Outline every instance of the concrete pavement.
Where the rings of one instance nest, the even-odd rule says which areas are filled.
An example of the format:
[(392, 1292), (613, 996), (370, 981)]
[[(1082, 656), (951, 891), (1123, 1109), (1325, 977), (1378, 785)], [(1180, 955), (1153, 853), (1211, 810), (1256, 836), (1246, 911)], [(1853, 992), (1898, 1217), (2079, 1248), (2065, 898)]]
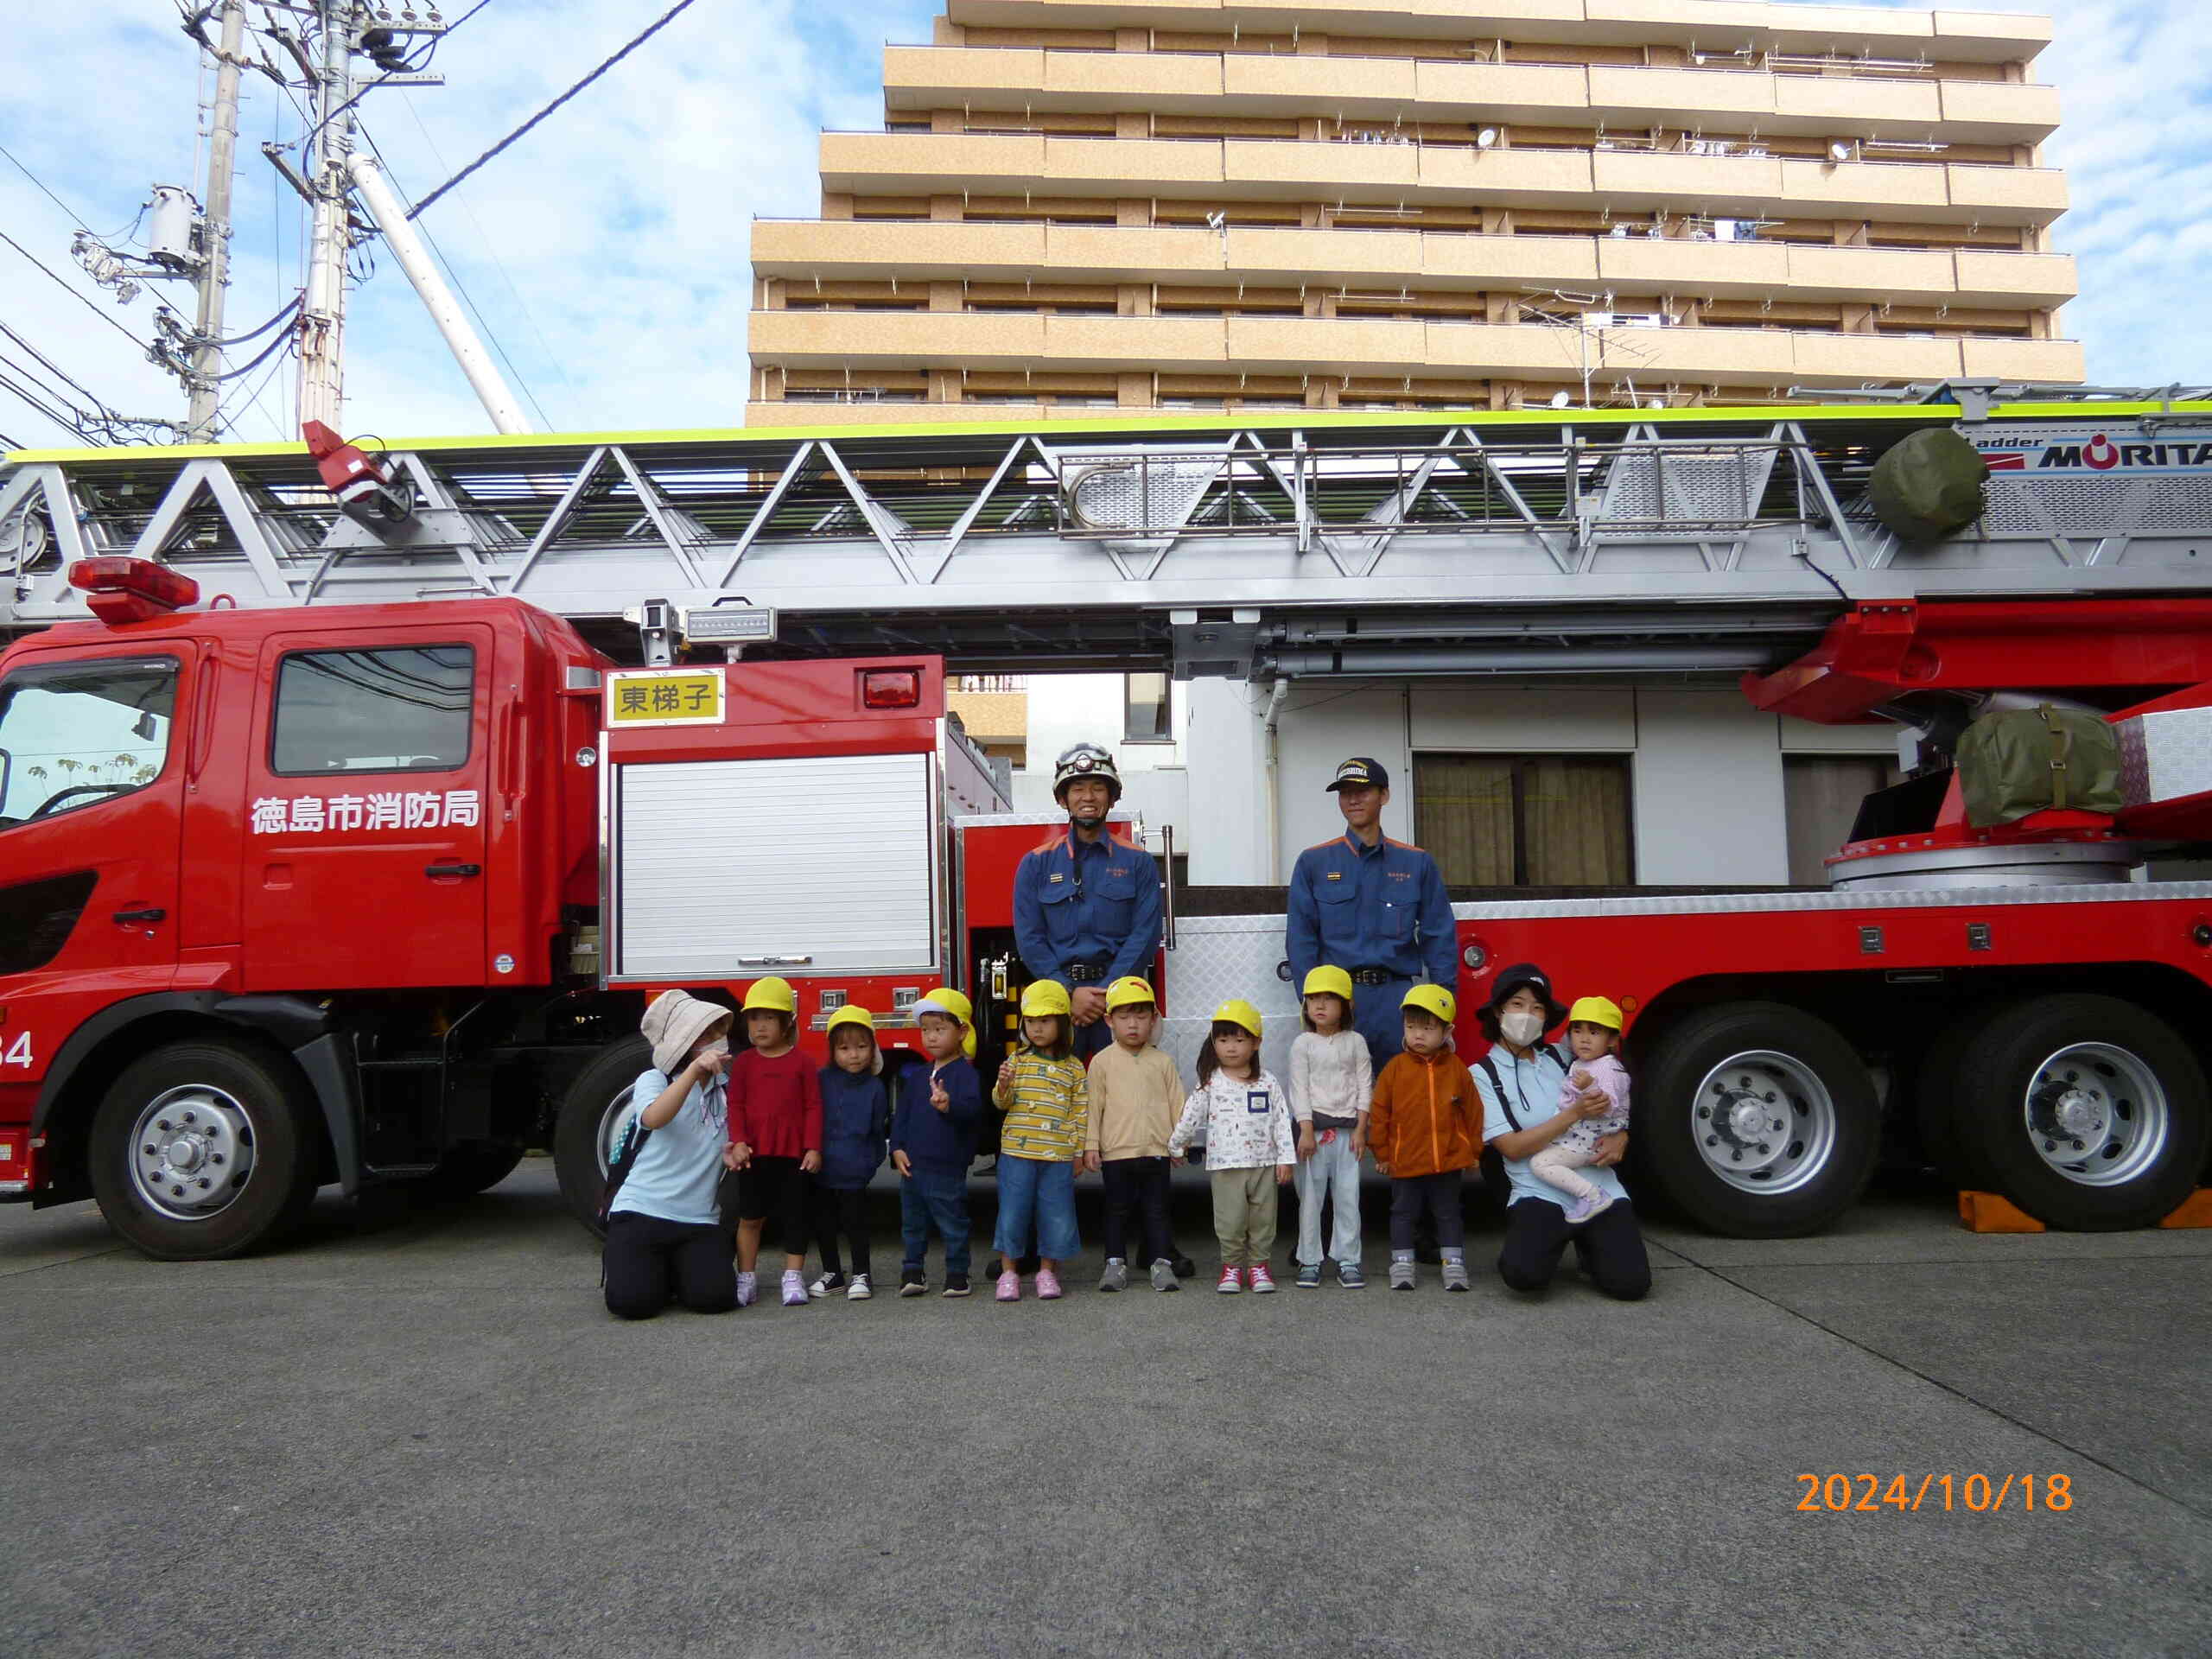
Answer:
[[(2202, 1653), (2212, 1649), (2212, 1233), (1974, 1237), (1958, 1230), (1942, 1194), (1892, 1192), (1819, 1239), (1757, 1243), (1653, 1229), (1656, 1292), (1642, 1305), (1605, 1303), (1568, 1270), (1546, 1300), (1520, 1302), (1494, 1278), (1495, 1230), (1471, 1238), (1474, 1294), (1388, 1292), (1371, 1187), (1368, 1288), (1217, 1298), (1204, 1276), (1178, 1294), (1097, 1295), (1095, 1241), (1060, 1303), (877, 1300), (619, 1325), (600, 1306), (594, 1243), (560, 1210), (549, 1161), (533, 1159), (493, 1194), (443, 1210), (363, 1211), (326, 1196), (298, 1244), (238, 1263), (153, 1264), (121, 1248), (91, 1207), (0, 1210), (0, 1322), (9, 1384), (0, 1653), (79, 1654), (1331, 1654)], [(1799, 1474), (1953, 1475), (1954, 1507), (1802, 1513)], [(2037, 1475), (2037, 1510), (1968, 1511), (1964, 1476)], [(1185, 1175), (1177, 1216), (1184, 1248), (1211, 1267), (1199, 1178)], [(895, 1211), (877, 1210), (878, 1282), (896, 1281)], [(2044, 1508), (2051, 1474), (2069, 1478), (2070, 1509)]]

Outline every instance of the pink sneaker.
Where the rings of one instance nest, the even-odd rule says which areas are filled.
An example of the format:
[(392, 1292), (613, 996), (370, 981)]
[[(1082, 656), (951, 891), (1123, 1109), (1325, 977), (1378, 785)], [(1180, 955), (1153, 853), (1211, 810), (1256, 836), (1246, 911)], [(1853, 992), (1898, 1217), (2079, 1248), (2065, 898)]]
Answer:
[(1255, 1294), (1272, 1294), (1277, 1289), (1267, 1264), (1257, 1264), (1249, 1268), (1248, 1274), (1251, 1291)]
[(1019, 1274), (1009, 1271), (1001, 1274), (996, 1281), (995, 1300), (1001, 1302), (1014, 1302), (1020, 1300), (1020, 1282)]
[(1039, 1300), (1057, 1300), (1061, 1298), (1063, 1292), (1061, 1285), (1055, 1274), (1048, 1269), (1040, 1268), (1035, 1277), (1036, 1292)]
[(1241, 1270), (1234, 1266), (1224, 1265), (1217, 1287), (1217, 1294), (1241, 1294), (1243, 1288)]

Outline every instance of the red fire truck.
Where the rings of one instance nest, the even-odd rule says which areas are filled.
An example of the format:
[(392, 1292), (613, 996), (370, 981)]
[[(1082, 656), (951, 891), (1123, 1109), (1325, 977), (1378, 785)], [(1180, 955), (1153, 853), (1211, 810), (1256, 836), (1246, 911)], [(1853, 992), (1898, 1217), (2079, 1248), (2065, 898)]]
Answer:
[[(941, 662), (929, 656), (618, 668), (560, 619), (508, 598), (266, 611), (200, 608), (191, 582), (149, 562), (96, 557), (75, 569), (99, 619), (21, 639), (0, 659), (0, 1194), (46, 1205), (89, 1196), (133, 1245), (165, 1258), (228, 1255), (281, 1232), (322, 1185), (417, 1180), (476, 1191), (550, 1140), (570, 1204), (593, 1209), (608, 1135), (643, 1058), (635, 1019), (648, 993), (677, 983), (724, 998), (764, 972), (793, 980), (811, 1041), (845, 1000), (874, 1009), (894, 1044), (920, 992), (942, 978), (976, 992), (984, 1042), (994, 1043), (1020, 980), (1007, 911), (1013, 861), (1050, 829), (1014, 817), (988, 763), (946, 721)], [(1827, 721), (1897, 717), (1924, 732), (1923, 768), (1868, 803), (1827, 892), (1459, 905), (1463, 1051), (1479, 1046), (1471, 1015), (1497, 965), (1535, 958), (1563, 988), (1604, 988), (1629, 1012), (1639, 1190), (1715, 1230), (1758, 1236), (1818, 1230), (1857, 1199), (1889, 1122), (1948, 1171), (2060, 1225), (2118, 1228), (2156, 1222), (2194, 1185), (2206, 1158), (2212, 885), (2130, 880), (2146, 858), (2201, 837), (2212, 784), (2212, 601), (1859, 604), (1808, 657), (1745, 688), (1762, 707)], [(1947, 747), (1967, 718), (2020, 684), (2107, 713), (2128, 753), (2128, 807), (2113, 817), (2046, 810), (1995, 830), (1967, 826)], [(1220, 995), (1250, 995), (1294, 1028), (1279, 912), (1173, 921), (1161, 971), (1171, 1050), (1188, 1060)]]

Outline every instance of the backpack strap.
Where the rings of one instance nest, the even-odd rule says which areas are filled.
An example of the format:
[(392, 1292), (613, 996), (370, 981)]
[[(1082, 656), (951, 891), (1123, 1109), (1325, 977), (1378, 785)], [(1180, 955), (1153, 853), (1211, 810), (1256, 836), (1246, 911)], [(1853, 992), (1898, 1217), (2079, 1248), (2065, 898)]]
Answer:
[[(611, 1154), (599, 1214), (602, 1224), (611, 1217), (612, 1205), (653, 1130), (643, 1125), (639, 1116), (632, 1116), (626, 1124), (622, 1137)], [(633, 1084), (630, 1104), (635, 1105), (635, 1087)]]
[(1491, 1082), (1493, 1094), (1513, 1131), (1520, 1134), (1523, 1128), (1508, 1099), (1500, 1074), (1491, 1055), (1486, 1052), (1476, 1063)]

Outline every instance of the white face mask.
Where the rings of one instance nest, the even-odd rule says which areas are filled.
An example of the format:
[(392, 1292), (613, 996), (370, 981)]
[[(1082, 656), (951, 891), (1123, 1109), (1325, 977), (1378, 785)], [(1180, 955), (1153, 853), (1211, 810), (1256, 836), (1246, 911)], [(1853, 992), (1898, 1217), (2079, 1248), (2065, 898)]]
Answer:
[(1540, 1014), (1520, 1011), (1503, 1013), (1499, 1019), (1500, 1030), (1506, 1041), (1519, 1046), (1531, 1046), (1540, 1039), (1544, 1031), (1544, 1020)]

